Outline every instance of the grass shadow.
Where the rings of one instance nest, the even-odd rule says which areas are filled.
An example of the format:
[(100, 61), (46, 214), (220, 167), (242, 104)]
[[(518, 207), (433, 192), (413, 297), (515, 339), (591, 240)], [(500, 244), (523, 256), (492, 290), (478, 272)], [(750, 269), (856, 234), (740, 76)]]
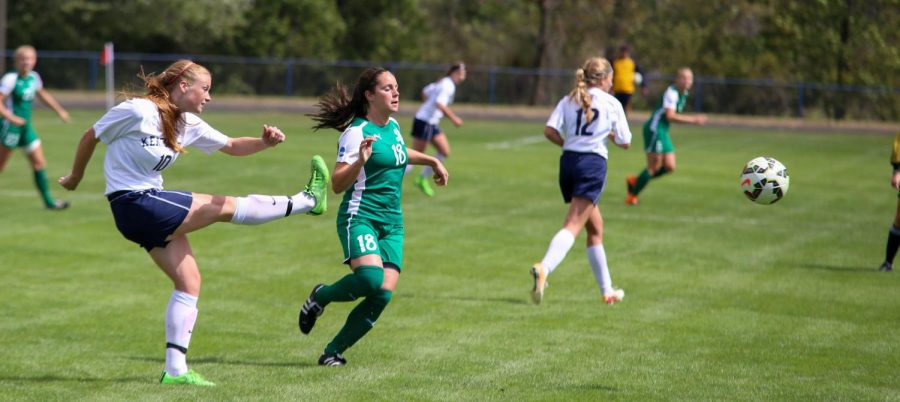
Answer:
[(55, 375), (45, 375), (27, 376), (22, 375), (18, 376), (0, 376), (0, 382), (7, 382), (40, 383), (62, 382), (83, 383), (153, 383), (153, 376), (132, 377), (114, 378), (116, 377), (109, 378), (71, 377)]
[(841, 272), (848, 272), (866, 274), (876, 274), (880, 273), (876, 267), (870, 266), (854, 266), (856, 267), (824, 264), (802, 264), (798, 266), (806, 269), (824, 270), (828, 271)]
[[(189, 359), (191, 364), (216, 364), (242, 366), (267, 367), (287, 367), (292, 368), (317, 367), (317, 364), (306, 362), (276, 362), (254, 361), (233, 360), (225, 359), (218, 357), (202, 357)], [(137, 356), (128, 356), (127, 359), (137, 361), (153, 362), (161, 364), (165, 364), (165, 359), (157, 357)]]
[(405, 293), (401, 296), (404, 298), (410, 298), (417, 299), (415, 298), (434, 299), (468, 302), (479, 302), (502, 303), (523, 305), (524, 304), (530, 304), (525, 294), (522, 298), (504, 297), (471, 297), (432, 295), (420, 295), (413, 293)]

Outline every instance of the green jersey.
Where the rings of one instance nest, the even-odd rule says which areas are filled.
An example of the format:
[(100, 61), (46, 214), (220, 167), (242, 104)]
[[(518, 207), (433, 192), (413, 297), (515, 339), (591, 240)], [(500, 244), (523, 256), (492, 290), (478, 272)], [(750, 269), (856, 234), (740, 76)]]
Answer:
[(357, 216), (376, 222), (402, 224), (401, 197), (403, 179), (408, 158), (406, 147), (397, 121), (391, 117), (386, 125), (380, 126), (358, 116), (342, 134), (339, 140), (338, 154), (336, 162), (351, 164), (358, 160), (360, 144), (364, 138), (375, 136), (376, 140), (372, 143), (372, 154), (362, 169), (352, 186), (346, 190), (338, 214), (338, 222), (345, 221), (352, 216)]
[(0, 80), (0, 92), (6, 96), (6, 106), (15, 115), (21, 117), (30, 123), (31, 119), (32, 104), (36, 94), (43, 86), (42, 81), (37, 72), (32, 71), (23, 78), (14, 72), (7, 73)]
[(665, 92), (655, 110), (648, 121), (644, 125), (645, 131), (667, 133), (670, 123), (666, 116), (666, 109), (674, 109), (677, 113), (681, 113), (687, 100), (688, 95), (688, 91), (680, 92), (674, 85), (670, 85)]

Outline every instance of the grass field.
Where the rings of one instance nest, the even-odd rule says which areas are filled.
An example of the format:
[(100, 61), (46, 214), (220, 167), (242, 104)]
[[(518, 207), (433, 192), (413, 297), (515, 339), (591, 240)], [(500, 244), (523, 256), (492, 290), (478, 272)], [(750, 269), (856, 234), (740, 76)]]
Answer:
[[(25, 159), (17, 152), (0, 177), (0, 274), (2, 278), (0, 334), (0, 400), (517, 400), (900, 400), (900, 295), (898, 274), (877, 273), (897, 198), (889, 186), (889, 136), (674, 127), (679, 171), (649, 185), (637, 207), (624, 206), (624, 176), (637, 173), (645, 160), (641, 148), (611, 150), (609, 183), (600, 204), (605, 220), (605, 242), (614, 283), (626, 291), (626, 300), (613, 306), (603, 305), (584, 254), (583, 234), (552, 277), (543, 304), (535, 307), (528, 298), (530, 265), (541, 258), (566, 211), (556, 185), (558, 149), (541, 138), (542, 124), (469, 120), (463, 129), (448, 128), (453, 149), (450, 185), (428, 200), (407, 180), (404, 196), (406, 223), (405, 269), (394, 299), (371, 333), (346, 353), (350, 365), (332, 370), (314, 364), (324, 346), (338, 330), (353, 304), (332, 304), (309, 336), (300, 335), (296, 325), (298, 308), (314, 283), (338, 280), (345, 273), (333, 221), (340, 197), (332, 196), (326, 217), (299, 216), (253, 227), (218, 224), (189, 236), (205, 279), (188, 363), (220, 386), (210, 389), (160, 386), (157, 381), (164, 364), (164, 311), (172, 286), (140, 248), (119, 236), (103, 194), (102, 144), (78, 192), (66, 194), (54, 183), (55, 194), (74, 203), (70, 211), (52, 212), (41, 209)], [(166, 172), (166, 188), (235, 195), (294, 193), (307, 182), (309, 158), (317, 152), (333, 162), (337, 131), (312, 133), (307, 118), (288, 114), (210, 112), (204, 118), (229, 135), (257, 135), (261, 123), (276, 124), (290, 139), (274, 150), (242, 159), (192, 150)], [(739, 191), (738, 175), (744, 162), (762, 154), (782, 160), (792, 176), (787, 198), (772, 206), (753, 205)], [(36, 117), (53, 179), (68, 172), (79, 136), (101, 113), (75, 110), (68, 126), (41, 110)]]

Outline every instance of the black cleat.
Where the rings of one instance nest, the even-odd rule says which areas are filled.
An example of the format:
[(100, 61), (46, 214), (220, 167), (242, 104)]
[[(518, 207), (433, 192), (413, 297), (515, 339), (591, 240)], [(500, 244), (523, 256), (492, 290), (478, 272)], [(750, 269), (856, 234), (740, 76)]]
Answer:
[(341, 366), (346, 365), (347, 361), (340, 353), (323, 353), (320, 357), (318, 361), (318, 365), (323, 366)]
[(56, 200), (53, 205), (48, 205), (45, 207), (49, 210), (63, 210), (67, 209), (70, 205), (69, 201), (64, 201)]
[(880, 266), (879, 271), (882, 272), (891, 272), (893, 271), (892, 267), (892, 263), (886, 261)]
[(315, 299), (315, 295), (318, 290), (325, 286), (324, 284), (317, 284), (312, 290), (309, 296), (301, 308), (298, 322), (300, 330), (303, 334), (308, 334), (315, 324), (317, 319), (324, 311), (324, 307), (318, 304)]

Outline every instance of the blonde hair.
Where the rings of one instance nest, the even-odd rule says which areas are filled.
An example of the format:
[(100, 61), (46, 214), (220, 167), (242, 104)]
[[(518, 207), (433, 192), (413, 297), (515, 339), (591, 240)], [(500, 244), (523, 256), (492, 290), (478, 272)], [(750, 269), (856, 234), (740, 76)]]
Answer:
[(595, 85), (608, 76), (613, 72), (612, 66), (606, 58), (594, 57), (585, 61), (583, 67), (576, 70), (575, 77), (575, 86), (569, 94), (570, 99), (579, 104), (585, 112), (586, 121), (590, 121), (593, 117), (591, 107), (591, 97), (587, 90), (589, 86)]
[(29, 45), (22, 45), (18, 47), (17, 47), (15, 51), (14, 52), (14, 58), (18, 58), (19, 57), (26, 52), (30, 52), (36, 54), (36, 50), (33, 46)]
[(178, 60), (165, 69), (161, 74), (144, 74), (142, 70), (137, 76), (144, 82), (146, 93), (140, 97), (152, 101), (157, 107), (159, 111), (161, 127), (164, 143), (171, 149), (180, 153), (186, 150), (177, 142), (177, 125), (183, 117), (183, 113), (172, 101), (170, 96), (171, 90), (177, 86), (180, 81), (191, 83), (195, 82), (200, 74), (210, 75), (208, 69), (189, 60)]

